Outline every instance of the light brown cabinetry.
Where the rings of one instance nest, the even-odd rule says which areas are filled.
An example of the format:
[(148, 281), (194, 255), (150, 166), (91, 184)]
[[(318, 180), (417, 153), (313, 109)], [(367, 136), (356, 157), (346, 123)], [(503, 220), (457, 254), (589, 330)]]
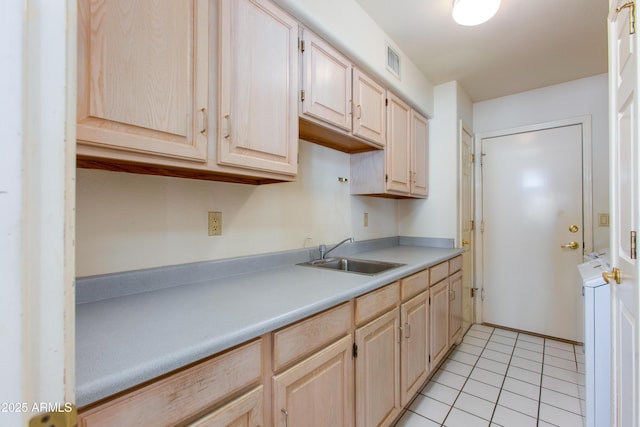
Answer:
[(432, 369), (440, 363), (446, 354), (449, 348), (449, 298), (448, 277), (430, 287), (430, 319), (431, 323), (430, 334), (430, 365)]
[(390, 425), (402, 409), (400, 401), (400, 383), (399, 379), (400, 365), (400, 350), (399, 346), (400, 334), (400, 317), (397, 309), (399, 300), (399, 283), (392, 284), (356, 299), (356, 325), (364, 323), (355, 330), (355, 342), (357, 350), (357, 356), (355, 361), (356, 389), (356, 426), (361, 427)]
[(387, 109), (387, 143), (384, 151), (353, 154), (351, 158), (351, 194), (397, 198), (425, 198), (428, 193), (428, 121), (393, 93), (387, 91), (388, 104)]
[(297, 22), (269, 0), (223, 0), (216, 2), (192, 0), (179, 4), (138, 0), (127, 3), (92, 0), (80, 0), (79, 4), (78, 71), (78, 166), (82, 167), (199, 179), (258, 184), (294, 180), (297, 172), (298, 148), (298, 83)]
[(462, 335), (463, 315), (463, 307), (462, 300), (463, 284), (461, 266), (462, 268), (462, 257), (459, 256), (449, 261), (449, 269), (450, 273), (449, 284), (449, 341), (451, 344), (460, 339)]
[(188, 425), (190, 427), (259, 427), (263, 425), (263, 386), (261, 385), (248, 393), (234, 400), (208, 415)]
[(353, 322), (351, 303), (346, 303), (272, 333), (273, 351), (273, 369), (276, 374), (273, 378), (273, 425), (286, 427), (299, 425), (322, 426), (332, 425), (352, 426), (354, 418), (354, 394), (353, 379), (354, 369), (352, 355), (353, 337), (350, 333)]
[[(81, 412), (79, 422), (79, 427), (146, 426), (172, 426), (190, 420), (197, 419), (221, 403), (253, 385), (258, 385), (262, 378), (262, 340), (259, 339), (216, 357), (208, 359), (193, 366), (134, 390), (102, 404)], [(230, 404), (214, 413), (217, 419), (242, 418), (243, 414), (249, 414), (247, 419), (260, 419), (262, 415), (261, 398), (262, 388), (257, 388), (255, 394)]]
[(351, 356), (352, 342), (352, 336), (348, 335), (273, 378), (273, 425), (278, 427), (303, 426), (353, 426), (353, 365)]
[(302, 68), (300, 86), (300, 138), (346, 152), (357, 152), (373, 150), (384, 146), (386, 138), (385, 108), (386, 90), (380, 85), (352, 65), (351, 61), (319, 37), (307, 29), (300, 31), (301, 49), (301, 60)]
[(450, 299), (449, 284), (461, 279), (460, 261), (460, 256), (426, 269), (322, 312), (264, 335), (258, 339), (80, 410), (80, 427), (168, 425), (256, 427), (264, 425), (283, 426), (390, 426), (444, 357), (453, 341), (451, 332), (462, 329), (450, 315), (456, 309)]
[(294, 175), (297, 171), (298, 129), (297, 124), (297, 85), (298, 65), (297, 48), (298, 26), (296, 21), (268, 0), (221, 0), (220, 5), (220, 72), (218, 120), (220, 124), (220, 133), (218, 141), (218, 160), (220, 164)]
[(429, 351), (429, 318), (428, 291), (424, 291), (401, 305), (401, 328), (402, 332), (401, 343), (401, 405), (405, 406), (419, 390), (427, 378), (430, 371), (428, 357)]
[(160, 157), (203, 161), (207, 159), (208, 109), (209, 2), (205, 0), (194, 0), (183, 2), (157, 2), (145, 0), (124, 3), (92, 0), (79, 0), (78, 5), (78, 91), (77, 122), (78, 154), (90, 153), (93, 146)]

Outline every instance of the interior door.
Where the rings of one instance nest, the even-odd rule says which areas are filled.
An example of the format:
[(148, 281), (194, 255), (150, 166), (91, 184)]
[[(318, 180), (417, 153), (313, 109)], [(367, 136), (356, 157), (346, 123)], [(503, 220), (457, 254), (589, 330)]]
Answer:
[(582, 124), (574, 124), (486, 138), (482, 139), (483, 219), (483, 284), (484, 288), (483, 321), (489, 323), (570, 340), (578, 340), (578, 273), (576, 267), (583, 260), (583, 195)]
[(635, 244), (635, 236), (639, 220), (638, 203), (640, 199), (638, 184), (640, 180), (638, 169), (638, 77), (637, 34), (630, 34), (630, 13), (634, 12), (635, 6), (619, 8), (625, 2), (612, 0), (610, 4), (609, 30), (610, 132), (610, 210), (610, 247), (612, 263), (618, 274), (611, 274), (612, 292), (612, 335), (613, 339), (612, 358), (613, 399), (612, 426), (639, 426), (638, 403), (639, 348), (638, 341), (638, 265)]
[(473, 169), (474, 159), (472, 147), (473, 137), (461, 124), (461, 156), (460, 160), (461, 180), (460, 200), (461, 218), (461, 244), (464, 250), (463, 255), (463, 290), (462, 294), (463, 320), (463, 334), (467, 330), (474, 321), (474, 282), (473, 278), (474, 242), (474, 230), (475, 226), (474, 222), (473, 199)]

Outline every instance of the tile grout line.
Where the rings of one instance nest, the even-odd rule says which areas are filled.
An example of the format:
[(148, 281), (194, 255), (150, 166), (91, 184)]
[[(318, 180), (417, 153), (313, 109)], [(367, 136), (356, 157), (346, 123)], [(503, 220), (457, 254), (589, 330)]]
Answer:
[[(490, 426), (492, 422), (493, 424), (493, 419), (503, 390), (504, 384), (506, 380), (508, 371), (512, 361), (519, 335), (517, 332), (516, 335), (512, 350), (509, 359), (509, 363), (507, 363), (507, 368), (504, 374), (502, 381), (491, 416), (491, 419), (489, 420)], [(494, 331), (495, 333), (495, 328)], [(492, 335), (493, 337), (493, 332)]]
[[(489, 337), (482, 347), (482, 350), (478, 356), (478, 358), (473, 365), (468, 365), (471, 366), (471, 370), (464, 380), (464, 382), (458, 391), (458, 394), (451, 404), (448, 411), (447, 410), (447, 414), (444, 418), (440, 424), (440, 426), (444, 426), (445, 424), (444, 423), (447, 419), (451, 413), (451, 411), (458, 400), (458, 399), (462, 393), (462, 390), (469, 380), (470, 377), (471, 379), (471, 374), (476, 367), (478, 363), (478, 362), (482, 356), (482, 354), (489, 343), (489, 341), (493, 335), (494, 331), (495, 333), (496, 328), (493, 328), (493, 329), (489, 335)], [(468, 334), (471, 329), (470, 327), (465, 333), (462, 338), (464, 341), (464, 337)], [(474, 414), (471, 414), (472, 415), (479, 418), (483, 419), (485, 419)], [(470, 413), (461, 409), (460, 410), (464, 412)], [(479, 348), (481, 347), (477, 345), (473, 347), (477, 347)], [(489, 420), (489, 424), (491, 424), (491, 420)], [(469, 345), (474, 345), (472, 344), (466, 344)], [(491, 415), (493, 418), (493, 413)], [(497, 406), (497, 402), (496, 400), (496, 404)], [(476, 338), (478, 337), (473, 337)], [(495, 406), (494, 409), (495, 411)]]

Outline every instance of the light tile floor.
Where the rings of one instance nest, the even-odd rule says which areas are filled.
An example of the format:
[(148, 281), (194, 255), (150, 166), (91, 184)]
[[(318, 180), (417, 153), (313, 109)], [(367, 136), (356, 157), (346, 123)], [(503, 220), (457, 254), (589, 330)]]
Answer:
[(476, 324), (471, 326), (460, 344), (450, 353), (397, 423), (395, 427), (422, 427), (437, 426), (460, 427), (491, 426), (514, 427), (540, 426), (582, 427), (584, 422), (585, 401), (580, 398), (584, 396), (584, 356), (582, 347), (558, 341)]

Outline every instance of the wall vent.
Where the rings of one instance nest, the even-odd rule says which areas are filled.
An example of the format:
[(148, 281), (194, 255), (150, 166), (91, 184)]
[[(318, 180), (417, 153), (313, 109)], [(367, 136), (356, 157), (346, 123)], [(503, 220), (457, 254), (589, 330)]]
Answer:
[(386, 47), (387, 53), (387, 68), (396, 78), (400, 79), (400, 55), (387, 43)]

